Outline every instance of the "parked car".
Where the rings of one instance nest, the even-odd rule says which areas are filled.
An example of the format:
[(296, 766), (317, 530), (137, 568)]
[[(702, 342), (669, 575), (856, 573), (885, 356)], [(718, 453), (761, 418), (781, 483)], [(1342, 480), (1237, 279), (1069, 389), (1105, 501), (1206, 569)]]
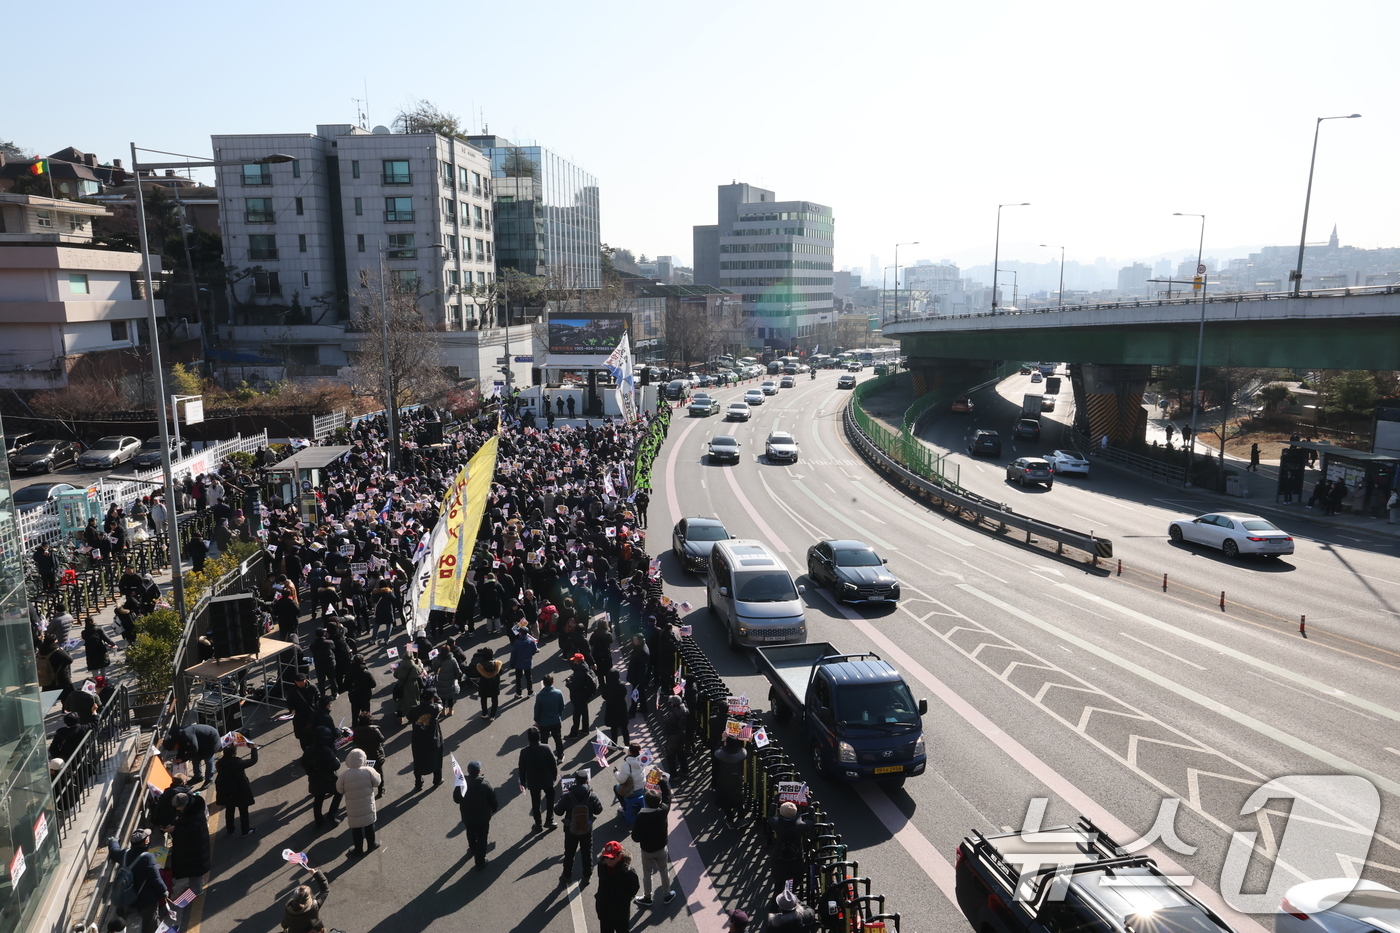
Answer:
[(704, 393), (699, 393), (693, 397), (688, 407), (688, 413), (693, 416), (707, 416), (717, 413), (720, 409), (720, 404), (718, 400)]
[(1211, 513), (1192, 519), (1183, 519), (1171, 522), (1167, 533), (1174, 544), (1197, 543), (1221, 549), (1224, 555), (1233, 559), (1247, 554), (1277, 557), (1294, 553), (1293, 538), (1268, 520), (1256, 515), (1230, 512), (1226, 513)]
[(1054, 473), (1052, 466), (1043, 458), (1018, 458), (1008, 464), (1006, 470), (1006, 480), (1016, 482), (1023, 487), (1030, 483), (1043, 483), (1048, 490), (1053, 487)]
[(106, 469), (133, 459), (142, 444), (137, 437), (113, 435), (101, 438), (78, 457), (77, 464), (81, 469)]
[(1002, 451), (1001, 439), (998, 433), (993, 430), (980, 429), (974, 432), (968, 448), (970, 455), (986, 454), (993, 456), (1000, 456)]
[(79, 442), (70, 440), (41, 440), (29, 444), (9, 457), (10, 468), (13, 473), (45, 473), (75, 463), (83, 448)]
[(841, 389), (853, 389), (857, 383), (856, 377), (850, 373), (844, 373), (837, 379), (836, 388)]
[[(135, 465), (139, 467), (152, 467), (162, 465), (161, 439), (157, 436), (149, 439), (142, 445), (134, 460)], [(192, 444), (185, 438), (181, 438), (177, 449), (174, 439), (171, 438), (171, 451), (173, 461), (189, 456), (192, 452)]]
[(892, 602), (900, 599), (900, 586), (898, 580), (885, 567), (886, 562), (868, 545), (861, 541), (840, 539), (820, 541), (808, 548), (807, 563), (809, 577), (818, 584), (827, 586), (838, 602)]
[(17, 432), (4, 434), (5, 451), (8, 456), (12, 456), (24, 447), (40, 439), (39, 435), (34, 432)]
[(764, 395), (776, 395), (778, 392), (778, 383), (772, 380), (766, 380), (760, 384), (760, 389)]
[(1275, 915), (1274, 928), (1277, 933), (1374, 933), (1400, 929), (1400, 892), (1373, 881), (1342, 878), (1316, 880), (1295, 885), (1287, 890)]
[(746, 421), (750, 420), (751, 414), (750, 405), (746, 402), (740, 402), (732, 403), (727, 409), (725, 415), (725, 420), (730, 421)]
[(1029, 418), (1023, 418), (1018, 421), (1013, 431), (1013, 436), (1018, 439), (1022, 439), (1034, 441), (1038, 441), (1040, 436), (1040, 425), (1037, 420)]
[(799, 456), (798, 443), (791, 433), (784, 432), (773, 432), (768, 436), (765, 446), (765, 454), (768, 462), (784, 462), (797, 463)]
[(1054, 450), (1044, 458), (1052, 466), (1057, 476), (1067, 474), (1078, 474), (1087, 477), (1089, 473), (1089, 462), (1082, 454), (1072, 450)]
[(703, 573), (708, 570), (710, 554), (715, 541), (727, 540), (731, 537), (719, 519), (710, 517), (682, 518), (673, 528), (672, 550), (685, 569), (692, 572)]
[(970, 398), (962, 397), (954, 400), (951, 404), (950, 408), (953, 413), (970, 413), (973, 409), (973, 404)]
[(17, 507), (22, 511), (28, 511), (34, 509), (41, 508), (56, 497), (60, 493), (77, 488), (71, 483), (55, 483), (35, 484), (14, 491), (12, 498)]
[(740, 444), (737, 439), (729, 435), (716, 435), (710, 441), (708, 447), (708, 455), (710, 463), (720, 463), (726, 461), (732, 461), (737, 464), (740, 459)]

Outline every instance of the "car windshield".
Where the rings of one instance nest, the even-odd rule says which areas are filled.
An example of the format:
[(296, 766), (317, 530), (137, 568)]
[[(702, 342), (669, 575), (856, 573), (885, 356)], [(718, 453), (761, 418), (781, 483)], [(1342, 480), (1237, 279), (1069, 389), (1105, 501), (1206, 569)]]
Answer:
[(1055, 455), (1063, 459), (1078, 460), (1083, 460), (1085, 459), (1083, 455), (1076, 451), (1058, 451)]
[(843, 724), (861, 726), (880, 726), (892, 724), (915, 725), (918, 720), (918, 708), (906, 684), (899, 682), (848, 685), (840, 692), (839, 715)]
[(160, 438), (153, 438), (144, 442), (141, 449), (146, 451), (159, 450), (161, 446)]
[(775, 433), (769, 436), (768, 443), (780, 445), (789, 445), (794, 443), (793, 437), (788, 434)]
[(99, 440), (93, 444), (91, 450), (116, 450), (120, 448), (121, 444), (120, 439), (109, 439), (105, 438)]
[(1049, 468), (1049, 463), (1042, 460), (1029, 460), (1025, 462), (1028, 469), (1039, 469), (1041, 470)]
[(711, 446), (722, 447), (737, 446), (737, 442), (733, 437), (725, 436), (719, 436), (712, 439)]
[(878, 566), (882, 564), (881, 560), (873, 550), (865, 549), (847, 549), (834, 551), (834, 561), (836, 565), (845, 567), (860, 566)]
[(745, 602), (771, 602), (797, 600), (798, 595), (790, 576), (784, 571), (756, 572), (736, 575), (735, 580), (736, 587), (735, 598)]
[(26, 454), (48, 454), (53, 452), (59, 445), (55, 442), (45, 442), (30, 445), (22, 451)]
[(1282, 530), (1266, 520), (1257, 519), (1243, 521), (1242, 525), (1245, 530), (1269, 532)]
[(35, 486), (29, 486), (14, 492), (13, 496), (13, 500), (17, 502), (42, 502), (48, 500), (50, 491), (54, 487), (47, 485), (37, 485)]
[(686, 530), (686, 539), (693, 541), (712, 541), (725, 540), (728, 536), (723, 526), (710, 524), (692, 524)]

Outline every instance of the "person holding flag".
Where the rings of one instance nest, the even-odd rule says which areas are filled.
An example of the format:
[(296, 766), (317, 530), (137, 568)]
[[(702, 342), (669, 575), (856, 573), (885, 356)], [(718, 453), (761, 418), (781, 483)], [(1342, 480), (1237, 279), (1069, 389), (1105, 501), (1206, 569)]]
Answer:
[[(475, 858), (475, 871), (485, 871), (491, 818), (498, 811), (498, 802), (495, 789), (487, 782), (482, 773), (482, 764), (478, 761), (472, 761), (467, 764), (466, 779), (454, 787), (453, 799), (459, 806), (459, 813), (466, 831), (469, 854)], [(456, 762), (454, 757), (453, 762), (455, 771)]]
[(329, 894), (329, 882), (325, 874), (318, 869), (313, 869), (303, 861), (298, 862), (312, 872), (312, 881), (317, 890), (313, 891), (311, 885), (301, 884), (295, 889), (285, 905), (281, 926), (284, 933), (309, 933), (313, 930), (324, 929), (319, 913)]

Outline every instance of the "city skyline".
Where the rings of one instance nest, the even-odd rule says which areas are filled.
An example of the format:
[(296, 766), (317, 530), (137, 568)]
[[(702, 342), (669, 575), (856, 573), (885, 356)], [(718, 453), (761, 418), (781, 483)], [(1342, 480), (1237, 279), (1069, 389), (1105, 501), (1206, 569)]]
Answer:
[[(524, 47), (508, 39), (519, 27), (502, 8), (473, 9), (470, 81), (449, 56), (423, 56), (410, 45), (384, 47), (378, 34), (359, 28), (378, 8), (352, 1), (329, 20), (312, 9), (280, 10), (279, 31), (243, 46), (244, 67), (270, 76), (250, 107), (249, 85), (214, 77), (164, 86), (157, 106), (115, 107), (92, 96), (86, 70), (51, 69), (38, 43), (17, 49), (16, 71), (43, 75), (42, 92), (10, 99), (0, 137), (43, 155), (71, 144), (107, 160), (128, 157), (127, 143), (206, 157), (210, 133), (293, 132), (324, 118), (354, 122), (368, 93), (368, 125), (389, 124), (398, 108), (422, 98), (458, 115), (469, 132), (495, 132), (523, 146), (538, 141), (597, 174), (603, 241), (691, 265), (690, 227), (712, 209), (713, 186), (733, 180), (803, 195), (831, 207), (842, 231), (834, 265), (862, 269), (869, 254), (892, 257), (894, 242), (921, 241), (901, 252), (901, 263), (952, 258), (967, 266), (991, 259), (997, 203), (1031, 202), (1002, 212), (1002, 257), (1043, 262), (1048, 252), (1021, 244), (1065, 243), (1067, 259), (1087, 263), (1183, 254), (1197, 243), (1197, 223), (1174, 212), (1206, 213), (1205, 251), (1224, 256), (1223, 244), (1289, 244), (1299, 237), (1315, 118), (1361, 112), (1361, 118), (1321, 126), (1308, 240), (1323, 241), (1334, 224), (1359, 249), (1392, 246), (1400, 196), (1385, 184), (1398, 135), (1387, 58), (1363, 54), (1344, 36), (1321, 44), (1274, 5), (1185, 3), (1162, 9), (1091, 3), (1073, 14), (1022, 2), (994, 9), (890, 5), (882, 17), (854, 17), (834, 3), (755, 8), (729, 3), (660, 9), (631, 3), (598, 13), (554, 3), (531, 34), (532, 67), (517, 67)], [(783, 112), (731, 106), (749, 95), (763, 43), (735, 39), (729, 27), (742, 10), (746, 35), (825, 54), (793, 72), (821, 93), (786, 97)], [(104, 26), (114, 48), (148, 37), (143, 24), (173, 15), (190, 35), (215, 26), (225, 42), (253, 38), (252, 25), (216, 19), (216, 12), (157, 2), (141, 17)], [(1394, 34), (1400, 8), (1354, 1), (1332, 9), (1336, 22), (1371, 35)], [(23, 7), (11, 16), (16, 32), (42, 30), (39, 8)], [(458, 7), (431, 4), (422, 19), (458, 16)], [(835, 139), (845, 142), (847, 159), (829, 158)]]

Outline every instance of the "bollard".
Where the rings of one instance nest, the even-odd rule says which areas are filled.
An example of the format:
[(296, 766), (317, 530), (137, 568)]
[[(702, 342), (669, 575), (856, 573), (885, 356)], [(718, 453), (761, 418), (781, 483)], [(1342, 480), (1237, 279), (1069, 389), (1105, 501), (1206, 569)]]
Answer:
[(1306, 616), (1305, 614), (1300, 617), (1300, 624), (1299, 631), (1301, 635), (1305, 638), (1307, 638), (1306, 627)]
[(1117, 575), (1121, 577), (1122, 571), (1122, 561), (1120, 557), (1117, 562)]
[(1222, 611), (1225, 609), (1225, 591), (1221, 591), (1219, 606)]
[(1168, 574), (1164, 572), (1163, 576), (1162, 587), (1164, 592), (1168, 589)]

